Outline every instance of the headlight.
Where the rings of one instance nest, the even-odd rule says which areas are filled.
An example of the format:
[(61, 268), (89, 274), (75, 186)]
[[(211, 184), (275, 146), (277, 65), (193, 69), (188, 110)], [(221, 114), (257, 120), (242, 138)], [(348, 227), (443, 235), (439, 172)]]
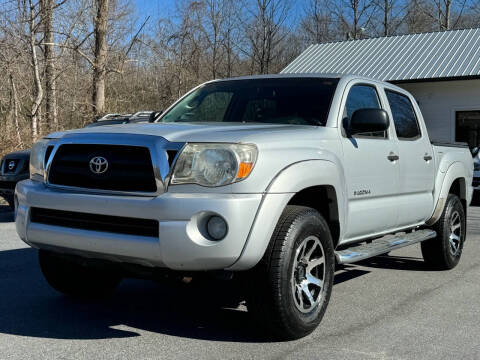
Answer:
[(192, 143), (186, 145), (177, 159), (170, 184), (185, 184), (189, 183), (212, 187), (230, 184), (247, 178), (253, 169), (257, 156), (257, 149), (255, 145), (245, 144), (222, 144)]
[(33, 180), (43, 181), (45, 169), (45, 156), (49, 141), (49, 139), (42, 139), (34, 144), (31, 151), (30, 158), (30, 178)]

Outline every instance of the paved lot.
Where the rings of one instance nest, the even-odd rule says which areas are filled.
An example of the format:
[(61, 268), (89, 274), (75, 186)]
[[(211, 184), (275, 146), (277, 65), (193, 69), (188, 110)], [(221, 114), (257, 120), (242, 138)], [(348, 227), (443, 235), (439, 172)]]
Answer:
[(25, 247), (16, 235), (11, 215), (4, 207), (0, 206), (0, 359), (7, 359), (152, 359), (156, 358), (209, 359), (261, 359), (265, 358), (296, 359), (480, 359), (480, 208), (470, 208), (468, 239), (460, 265), (451, 272), (437, 272), (425, 270), (418, 246), (393, 252), (390, 257), (380, 257), (338, 271), (330, 304), (321, 327), (310, 336), (298, 341), (279, 343), (263, 342), (260, 334), (255, 333), (250, 325), (247, 312), (241, 305), (238, 309), (208, 307), (209, 301), (228, 291), (224, 285), (216, 287), (214, 291), (201, 291), (184, 287), (173, 287), (140, 280), (123, 281), (114, 298), (97, 302), (77, 301), (63, 297), (49, 288), (41, 276), (34, 250)]

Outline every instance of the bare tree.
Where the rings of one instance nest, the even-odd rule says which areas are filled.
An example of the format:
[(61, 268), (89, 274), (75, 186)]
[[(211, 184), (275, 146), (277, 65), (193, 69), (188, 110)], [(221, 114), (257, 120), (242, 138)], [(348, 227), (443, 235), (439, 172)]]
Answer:
[(372, 18), (374, 17), (375, 9), (375, 3), (368, 0), (340, 0), (333, 8), (335, 14), (338, 19), (339, 24), (345, 31), (347, 39), (360, 39), (367, 36), (366, 30), (372, 25)]
[(404, 2), (397, 0), (376, 0), (374, 3), (376, 8), (382, 19), (379, 33), (384, 36), (394, 35), (397, 31), (399, 27), (403, 24), (406, 17), (408, 13), (406, 4)]
[(46, 120), (47, 124), (53, 129), (57, 131), (58, 127), (56, 97), (55, 63), (54, 44), (53, 22), (54, 0), (41, 0), (41, 9), (44, 38), (45, 75)]
[(105, 111), (105, 79), (107, 71), (106, 67), (107, 61), (107, 41), (106, 37), (107, 33), (107, 28), (109, 4), (109, 0), (96, 0), (96, 15), (94, 19), (94, 32), (95, 42), (93, 68), (93, 78), (92, 76), (93, 83), (92, 102), (94, 115), (103, 114)]
[(238, 62), (238, 55), (237, 51), (240, 44), (241, 39), (243, 36), (239, 35), (240, 24), (238, 20), (239, 4), (236, 0), (223, 0), (224, 3), (223, 10), (224, 19), (221, 31), (223, 39), (222, 46), (224, 53), (224, 76), (229, 77), (233, 76), (235, 62)]
[(20, 128), (19, 120), (18, 107), (19, 107), (16, 86), (14, 80), (13, 74), (11, 73), (10, 72), (9, 79), (10, 77), (11, 93), (11, 116), (13, 117), (13, 121), (15, 129), (15, 133), (17, 137), (18, 145), (23, 148), (24, 146), (21, 135)]
[(334, 40), (336, 35), (333, 24), (334, 20), (331, 13), (328, 9), (331, 7), (327, 0), (310, 0), (307, 4), (303, 18), (301, 22), (301, 28), (304, 38), (304, 40), (307, 44), (312, 43), (320, 43)]
[(288, 31), (286, 22), (292, 3), (288, 0), (256, 0), (254, 7), (250, 12), (252, 20), (246, 23), (246, 37), (249, 42), (250, 49), (249, 53), (252, 65), (252, 72), (263, 74), (269, 73), (272, 69), (272, 62), (281, 50), (280, 45), (287, 37)]
[(407, 8), (406, 13), (406, 17), (405, 21), (406, 29), (405, 29), (407, 33), (417, 33), (429, 31), (433, 31), (436, 25), (434, 20), (430, 15), (433, 11), (433, 9), (428, 1), (429, 0), (411, 0), (406, 3)]
[(222, 35), (222, 27), (225, 20), (224, 13), (224, 8), (225, 2), (222, 0), (205, 0), (206, 13), (204, 25), (202, 26), (211, 54), (210, 66), (211, 72), (211, 76), (213, 79), (217, 78), (218, 72), (218, 68), (222, 54), (220, 53), (223, 40)]
[(10, 150), (29, 145), (47, 130), (80, 127), (92, 120), (92, 110), (96, 115), (107, 111), (132, 112), (146, 108), (164, 109), (189, 89), (206, 80), (240, 75), (277, 72), (292, 60), (307, 44), (346, 39), (358, 39), (370, 36), (430, 31), (480, 26), (480, 0), (305, 0), (305, 8), (299, 12), (292, 0), (178, 0), (175, 14), (171, 17), (153, 13), (141, 19), (135, 16), (133, 10), (136, 3), (132, 0), (4, 0), (0, 9), (0, 155)]
[(416, 3), (416, 7), (422, 12), (424, 16), (429, 18), (431, 22), (436, 23), (434, 30), (438, 30), (443, 31), (457, 28), (462, 22), (465, 15), (465, 11), (472, 2), (468, 0), (414, 0)]
[(40, 77), (39, 60), (38, 62), (36, 36), (38, 28), (38, 24), (36, 22), (36, 17), (38, 12), (36, 4), (34, 4), (32, 0), (28, 0), (28, 14), (26, 18), (28, 23), (28, 33), (30, 46), (31, 64), (33, 73), (34, 85), (34, 98), (30, 113), (32, 124), (32, 137), (34, 141), (38, 138), (40, 132), (41, 114), (40, 106), (43, 99), (43, 92), (42, 81)]

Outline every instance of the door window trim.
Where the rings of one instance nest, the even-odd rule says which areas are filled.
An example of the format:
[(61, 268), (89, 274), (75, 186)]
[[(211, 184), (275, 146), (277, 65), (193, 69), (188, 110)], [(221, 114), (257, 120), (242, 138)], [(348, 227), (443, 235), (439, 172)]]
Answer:
[[(418, 119), (419, 119), (416, 108), (413, 104), (411, 99), (408, 95), (396, 90), (386, 87), (385, 86), (384, 90), (389, 109), (390, 109), (391, 119), (392, 124), (393, 122), (393, 127), (396, 136), (399, 141), (415, 141), (419, 140), (423, 138), (423, 132)], [(387, 92), (389, 92), (397, 94), (403, 96), (407, 98), (410, 104), (414, 114), (416, 123), (417, 123), (417, 127), (419, 131), (419, 135), (416, 136), (411, 138), (399, 137), (395, 126), (395, 121), (392, 109), (389, 102)]]
[(391, 134), (389, 129), (391, 128), (390, 123), (387, 130), (385, 131), (386, 135), (385, 137), (380, 137), (358, 134), (353, 135), (349, 137), (346, 135), (346, 131), (344, 125), (344, 121), (346, 117), (346, 106), (348, 97), (352, 88), (356, 86), (366, 86), (371, 87), (375, 90), (380, 107), (380, 109), (385, 110), (385, 105), (383, 100), (381, 96), (380, 90), (376, 84), (372, 83), (365, 82), (359, 81), (361, 82), (355, 82), (350, 86), (346, 90), (346, 95), (344, 95), (341, 106), (341, 115), (339, 124), (341, 129), (341, 134), (343, 138), (365, 139), (380, 140), (392, 140)]

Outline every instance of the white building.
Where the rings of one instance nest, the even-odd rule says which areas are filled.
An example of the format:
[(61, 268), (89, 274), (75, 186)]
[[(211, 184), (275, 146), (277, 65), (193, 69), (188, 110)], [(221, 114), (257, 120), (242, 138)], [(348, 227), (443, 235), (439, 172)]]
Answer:
[(443, 142), (468, 142), (471, 147), (478, 146), (480, 142), (480, 29), (458, 30), (376, 38), (319, 44), (311, 46), (281, 72), (284, 73), (348, 73), (371, 77), (391, 82), (408, 90), (415, 96), (422, 110), (432, 140)]

